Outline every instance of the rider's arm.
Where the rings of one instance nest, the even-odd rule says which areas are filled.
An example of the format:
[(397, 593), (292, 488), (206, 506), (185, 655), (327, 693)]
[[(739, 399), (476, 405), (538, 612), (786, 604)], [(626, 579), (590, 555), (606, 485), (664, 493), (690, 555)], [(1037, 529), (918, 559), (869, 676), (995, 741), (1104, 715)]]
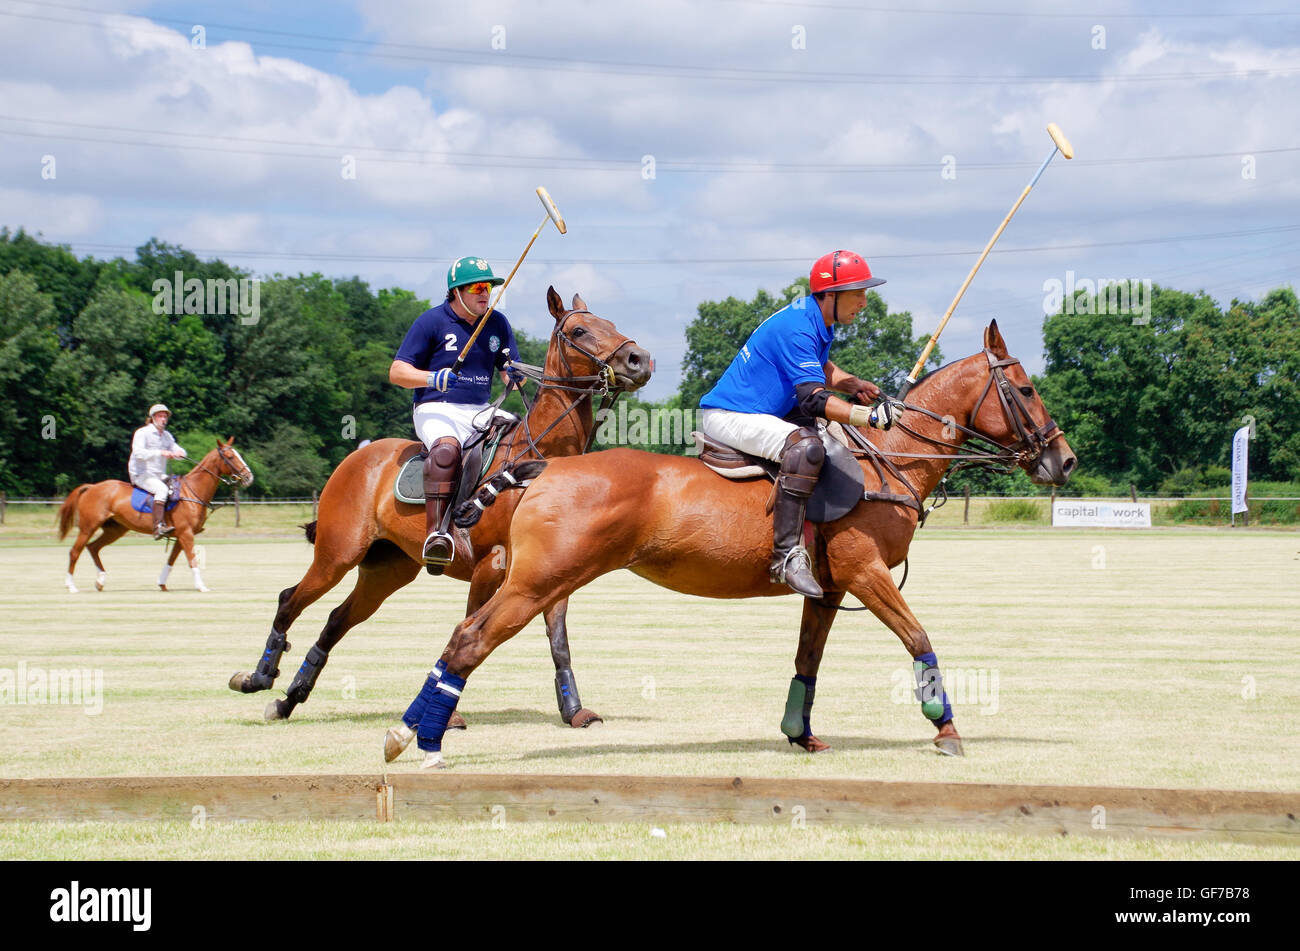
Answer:
[(828, 389), (847, 394), (858, 399), (862, 402), (869, 402), (880, 398), (881, 392), (875, 384), (861, 379), (838, 368), (833, 362), (827, 361), (824, 367), (826, 385)]
[[(824, 386), (814, 383), (801, 383), (796, 386), (796, 397), (797, 405), (803, 415), (823, 418), (844, 424), (851, 423), (850, 415), (854, 408), (851, 404), (831, 394)], [(860, 421), (856, 425), (863, 425)]]
[(163, 458), (164, 451), (159, 449), (149, 449), (146, 445), (147, 432), (145, 428), (141, 428), (134, 434), (131, 456), (145, 461)]
[(428, 371), (418, 369), (409, 363), (401, 360), (394, 360), (389, 371), (389, 381), (403, 388), (413, 389), (427, 386)]

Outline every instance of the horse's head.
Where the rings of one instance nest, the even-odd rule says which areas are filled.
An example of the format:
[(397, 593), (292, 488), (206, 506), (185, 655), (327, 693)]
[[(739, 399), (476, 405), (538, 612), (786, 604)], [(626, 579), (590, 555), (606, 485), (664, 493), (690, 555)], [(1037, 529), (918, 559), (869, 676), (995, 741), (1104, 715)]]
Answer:
[(1018, 360), (1010, 355), (994, 319), (986, 329), (984, 339), (987, 375), (971, 413), (970, 426), (984, 436), (1014, 452), (1018, 463), (1036, 485), (1064, 485), (1078, 463), (1062, 432), (1051, 418), (1031, 381)]
[(610, 388), (631, 392), (640, 388), (650, 379), (654, 362), (649, 353), (629, 338), (620, 334), (614, 324), (591, 313), (579, 294), (574, 295), (571, 309), (566, 310), (560, 297), (553, 287), (548, 287), (547, 298), (548, 308), (556, 323), (547, 357), (547, 373), (551, 376), (605, 376)]
[(224, 483), (237, 484), (245, 489), (252, 484), (254, 479), (251, 469), (246, 463), (238, 451), (233, 448), (233, 435), (224, 444), (218, 439), (214, 450), (210, 451), (203, 463), (207, 463), (211, 459), (213, 463), (213, 470)]

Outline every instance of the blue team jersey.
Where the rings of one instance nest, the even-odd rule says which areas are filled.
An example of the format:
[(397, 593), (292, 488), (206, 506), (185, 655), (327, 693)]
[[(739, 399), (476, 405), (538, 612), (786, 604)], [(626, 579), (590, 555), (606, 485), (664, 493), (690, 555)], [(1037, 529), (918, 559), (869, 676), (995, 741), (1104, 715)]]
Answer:
[[(468, 404), (483, 404), (490, 401), (492, 370), (502, 368), (507, 360), (517, 358), (517, 346), (510, 325), (504, 314), (494, 310), (462, 366), (458, 381), (444, 393), (432, 388), (422, 387), (414, 389), (413, 405), (433, 401)], [(421, 314), (408, 331), (395, 357), (423, 371), (434, 371), (452, 366), (476, 327), (457, 317), (448, 301)]]
[(755, 330), (714, 387), (700, 400), (700, 406), (749, 413), (765, 413), (782, 418), (794, 408), (796, 401), (795, 386), (807, 382), (825, 384), (825, 366), (834, 337), (834, 326), (826, 326), (817, 301), (811, 297), (804, 297), (771, 315)]

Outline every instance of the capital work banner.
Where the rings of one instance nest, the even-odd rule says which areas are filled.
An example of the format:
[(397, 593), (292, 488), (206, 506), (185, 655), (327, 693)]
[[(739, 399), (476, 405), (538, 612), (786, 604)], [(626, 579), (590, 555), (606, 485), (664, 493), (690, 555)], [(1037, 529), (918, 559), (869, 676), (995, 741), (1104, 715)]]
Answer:
[(1247, 511), (1246, 495), (1247, 483), (1249, 427), (1242, 427), (1235, 432), (1232, 447), (1231, 510), (1233, 515)]

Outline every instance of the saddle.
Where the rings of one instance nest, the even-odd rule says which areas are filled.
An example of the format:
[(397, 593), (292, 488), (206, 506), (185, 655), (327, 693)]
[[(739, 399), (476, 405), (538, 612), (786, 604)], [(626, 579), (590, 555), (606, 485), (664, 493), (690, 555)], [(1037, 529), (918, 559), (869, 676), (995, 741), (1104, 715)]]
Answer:
[[(453, 512), (473, 494), (490, 468), (501, 441), (521, 421), (514, 415), (498, 409), (486, 430), (477, 431), (463, 447), (459, 481), (449, 509)], [(400, 469), (394, 484), (394, 495), (397, 501), (424, 506), (423, 465), (428, 453), (422, 447), (419, 452), (406, 461)]]
[[(153, 494), (134, 485), (131, 500), (132, 508), (137, 512), (148, 514), (152, 512)], [(180, 502), (180, 479), (174, 476), (166, 476), (165, 481), (168, 487), (168, 496), (164, 510), (169, 512)]]
[[(807, 503), (806, 517), (809, 522), (819, 523), (834, 521), (849, 513), (865, 496), (862, 469), (848, 448), (843, 433), (837, 423), (817, 426), (826, 452), (826, 457), (814, 491)], [(754, 478), (767, 478), (775, 482), (780, 470), (779, 463), (749, 454), (726, 445), (697, 431), (692, 434), (699, 452), (699, 459), (714, 472), (728, 479), (743, 480)]]

